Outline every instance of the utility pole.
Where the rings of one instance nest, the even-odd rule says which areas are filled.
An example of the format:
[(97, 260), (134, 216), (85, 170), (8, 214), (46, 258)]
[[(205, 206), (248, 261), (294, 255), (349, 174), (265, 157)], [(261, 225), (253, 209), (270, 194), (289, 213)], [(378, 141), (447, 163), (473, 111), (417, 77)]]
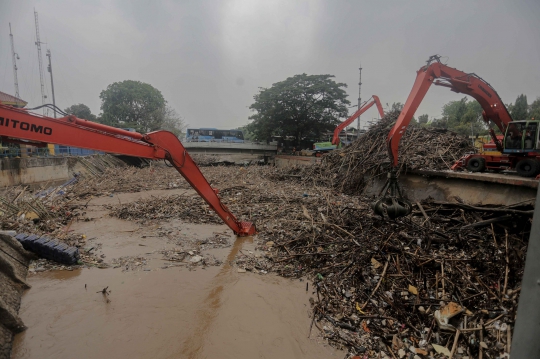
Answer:
[(51, 53), (50, 49), (48, 49), (46, 55), (48, 58), (49, 63), (48, 66), (48, 72), (50, 73), (51, 81), (52, 94), (53, 104), (54, 110), (53, 108), (54, 114), (54, 118), (56, 118), (56, 113), (55, 96), (54, 87), (53, 76), (51, 60)]
[[(46, 97), (45, 90), (43, 72), (42, 58), (41, 49), (41, 44), (39, 32), (38, 13), (34, 10), (35, 19), (36, 35), (36, 41), (35, 43), (37, 47), (38, 55), (39, 70), (40, 78), (41, 89), (42, 101), (42, 105), (45, 105), (47, 96)], [(44, 106), (43, 110), (43, 114), (47, 116), (48, 112)]]
[[(361, 87), (362, 83), (361, 80), (361, 76), (362, 68), (360, 64), (359, 73), (359, 88), (358, 105), (358, 109), (362, 108), (361, 107)], [(360, 115), (357, 120), (357, 128), (358, 130), (357, 135), (357, 139), (360, 135), (361, 124)]]
[(20, 59), (18, 54), (15, 51), (14, 43), (14, 39), (11, 28), (11, 24), (9, 22), (10, 33), (10, 37), (12, 56), (13, 69), (14, 75), (15, 95), (16, 98), (20, 98), (19, 93), (18, 79), (17, 72), (17, 68), (16, 59)]

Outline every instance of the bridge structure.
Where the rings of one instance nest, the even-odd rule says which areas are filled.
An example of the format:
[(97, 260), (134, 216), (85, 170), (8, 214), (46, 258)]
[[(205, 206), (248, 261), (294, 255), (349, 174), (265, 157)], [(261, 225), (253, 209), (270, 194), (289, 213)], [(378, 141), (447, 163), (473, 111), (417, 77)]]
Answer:
[(200, 142), (182, 141), (183, 146), (187, 149), (189, 153), (218, 154), (216, 155), (227, 154), (239, 154), (271, 157), (277, 155), (277, 145), (272, 145), (247, 142), (240, 143), (230, 142)]

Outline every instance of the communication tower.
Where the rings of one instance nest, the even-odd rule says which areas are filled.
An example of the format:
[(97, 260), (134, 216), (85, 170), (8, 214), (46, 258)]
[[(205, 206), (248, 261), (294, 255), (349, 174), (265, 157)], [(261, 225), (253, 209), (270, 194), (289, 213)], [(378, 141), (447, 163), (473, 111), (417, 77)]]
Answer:
[(10, 34), (10, 38), (12, 55), (13, 71), (14, 75), (15, 95), (16, 98), (20, 98), (19, 91), (18, 81), (16, 60), (20, 59), (18, 54), (15, 51), (14, 43), (14, 39), (11, 28), (11, 24), (9, 22)]
[[(362, 83), (361, 80), (361, 76), (362, 68), (360, 64), (359, 73), (359, 88), (358, 105), (358, 109), (362, 108), (361, 107), (361, 87)], [(360, 135), (361, 123), (360, 115), (357, 120), (357, 127), (358, 131), (357, 136), (359, 136)]]
[[(43, 71), (43, 69), (41, 47), (42, 42), (40, 41), (39, 28), (38, 17), (38, 13), (34, 10), (35, 19), (36, 35), (36, 41), (35, 43), (37, 47), (39, 68), (40, 80), (42, 100), (42, 105), (45, 105), (47, 96), (45, 93), (45, 89)], [(44, 106), (43, 111), (43, 115), (48, 115), (48, 111)]]
[(54, 89), (53, 74), (52, 70), (51, 53), (50, 49), (48, 49), (46, 53), (46, 55), (48, 58), (48, 63), (49, 61), (48, 67), (48, 71), (50, 74), (51, 81), (52, 97), (54, 110), (54, 117), (55, 119), (57, 114), (56, 109), (55, 94)]

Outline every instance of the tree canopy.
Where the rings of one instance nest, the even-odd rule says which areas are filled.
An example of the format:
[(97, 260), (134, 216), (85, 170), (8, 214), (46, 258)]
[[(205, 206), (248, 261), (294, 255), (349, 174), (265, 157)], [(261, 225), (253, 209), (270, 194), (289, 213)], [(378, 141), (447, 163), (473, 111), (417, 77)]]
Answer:
[(528, 106), (527, 99), (526, 95), (522, 94), (517, 97), (517, 98), (514, 104), (508, 106), (509, 111), (511, 116), (514, 121), (520, 121), (527, 120), (528, 118)]
[(481, 116), (482, 110), (481, 105), (475, 100), (469, 100), (467, 96), (457, 101), (451, 101), (443, 106), (442, 118), (433, 120), (430, 126), (450, 129), (462, 135), (466, 136), (487, 133), (487, 127)]
[(530, 105), (529, 110), (529, 115), (531, 119), (533, 118), (536, 120), (540, 120), (540, 97), (539, 97)]
[(169, 131), (173, 133), (178, 137), (184, 130), (187, 126), (184, 118), (179, 115), (176, 110), (169, 106), (164, 106), (157, 114), (157, 122), (154, 124), (158, 127), (150, 130), (155, 130), (159, 129)]
[(345, 90), (346, 84), (334, 82), (332, 75), (308, 75), (304, 73), (290, 77), (283, 81), (274, 84), (269, 88), (260, 88), (260, 92), (254, 96), (254, 102), (249, 108), (256, 113), (248, 118), (253, 121), (246, 127), (260, 140), (265, 140), (273, 136), (294, 136), (297, 145), (301, 138), (319, 138), (322, 133), (333, 130), (339, 123), (339, 119), (347, 116), (349, 103)]
[(427, 124), (429, 119), (428, 114), (423, 114), (418, 117), (418, 123), (421, 125), (425, 125)]
[(143, 83), (139, 81), (128, 80), (120, 82), (116, 82), (110, 85), (99, 94), (102, 101), (101, 108), (103, 112), (102, 117), (103, 122), (109, 125), (117, 127), (129, 127), (134, 128), (138, 131), (143, 133), (159, 129), (163, 122), (166, 104), (166, 102), (161, 92), (149, 84)]
[(91, 112), (90, 108), (87, 106), (81, 103), (77, 104), (75, 104), (65, 109), (64, 112), (75, 116), (79, 118), (88, 120), (93, 121), (97, 121), (97, 117), (93, 114)]

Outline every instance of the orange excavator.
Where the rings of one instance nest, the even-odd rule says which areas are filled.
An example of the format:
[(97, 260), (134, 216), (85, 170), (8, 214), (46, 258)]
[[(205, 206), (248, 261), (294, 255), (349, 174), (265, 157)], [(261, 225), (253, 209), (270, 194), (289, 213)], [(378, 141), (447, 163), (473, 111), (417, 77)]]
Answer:
[(385, 114), (379, 98), (378, 96), (372, 94), (372, 100), (368, 102), (367, 101), (351, 116), (346, 120), (336, 127), (333, 135), (332, 144), (336, 145), (340, 143), (339, 133), (343, 130), (361, 115), (368, 110), (375, 104), (379, 112), (381, 118), (384, 118)]
[(341, 132), (355, 120), (365, 112), (371, 108), (375, 103), (382, 119), (385, 116), (384, 111), (378, 96), (373, 95), (371, 101), (367, 101), (352, 115), (346, 120), (336, 127), (334, 131), (332, 141), (330, 142), (325, 142), (315, 143), (313, 146), (314, 155), (318, 157), (322, 155), (322, 154), (341, 147), (341, 141), (339, 136)]
[(387, 147), (391, 162), (391, 170), (386, 184), (382, 191), (383, 195), (372, 205), (375, 212), (382, 215), (387, 214), (391, 219), (407, 215), (411, 210), (411, 205), (403, 196), (397, 180), (398, 150), (400, 141), (423, 98), (432, 84), (449, 88), (453, 92), (466, 94), (476, 99), (480, 104), (483, 110), (482, 117), (487, 124), (493, 123), (505, 137), (502, 142), (493, 129), (488, 130), (497, 149), (502, 154), (469, 154), (458, 160), (451, 169), (467, 168), (470, 172), (482, 172), (486, 170), (498, 171), (508, 169), (515, 169), (519, 175), (526, 177), (535, 177), (540, 171), (540, 160), (539, 121), (513, 121), (504, 103), (491, 85), (474, 73), (466, 73), (441, 63), (440, 56), (434, 55), (429, 58), (426, 65), (418, 70), (416, 80), (396, 123), (388, 134), (387, 141)]
[(162, 159), (168, 161), (186, 180), (237, 236), (248, 236), (256, 233), (256, 228), (252, 223), (239, 221), (220, 200), (217, 189), (212, 188), (200, 170), (176, 136), (172, 133), (167, 131), (158, 131), (142, 134), (108, 126), (79, 118), (67, 114), (63, 117), (57, 119), (39, 115), (24, 109), (20, 109), (0, 104), (0, 137), (3, 143), (8, 142), (44, 147), (49, 143), (82, 148), (150, 159)]

